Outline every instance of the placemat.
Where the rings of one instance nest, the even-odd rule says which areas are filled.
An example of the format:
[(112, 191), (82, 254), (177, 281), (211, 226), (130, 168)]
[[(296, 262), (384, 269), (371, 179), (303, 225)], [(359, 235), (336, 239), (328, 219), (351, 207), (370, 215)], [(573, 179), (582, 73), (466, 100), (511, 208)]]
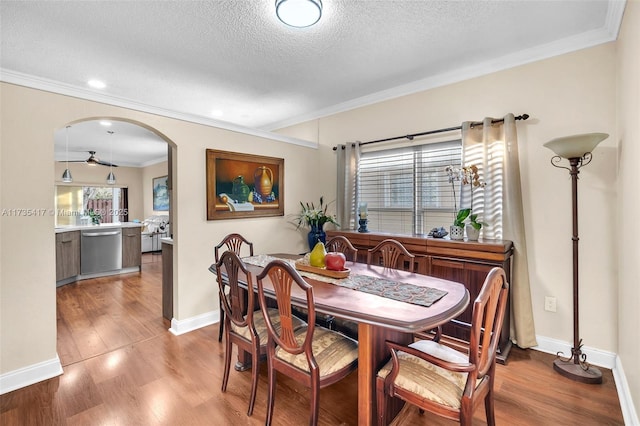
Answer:
[[(303, 276), (316, 280), (331, 283), (343, 287), (399, 301), (418, 305), (428, 307), (439, 300), (448, 293), (442, 290), (405, 283), (398, 282), (381, 278), (364, 275), (352, 274), (347, 278), (341, 279), (337, 279), (303, 271), (297, 271)], [(270, 262), (278, 258), (266, 255), (244, 257), (242, 260), (246, 263), (257, 266), (264, 267)], [(286, 261), (295, 267), (295, 260), (289, 259), (279, 259)]]

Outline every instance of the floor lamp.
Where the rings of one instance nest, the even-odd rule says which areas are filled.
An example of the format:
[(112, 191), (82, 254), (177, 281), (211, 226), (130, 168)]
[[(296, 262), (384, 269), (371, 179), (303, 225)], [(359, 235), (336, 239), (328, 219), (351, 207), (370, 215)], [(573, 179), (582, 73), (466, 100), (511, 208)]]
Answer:
[[(551, 164), (555, 167), (567, 169), (570, 173), (572, 185), (572, 210), (573, 232), (572, 236), (573, 246), (573, 346), (571, 350), (572, 354), (570, 358), (566, 359), (561, 358), (562, 352), (558, 352), (558, 357), (554, 362), (554, 369), (562, 375), (576, 381), (592, 384), (602, 383), (602, 374), (599, 369), (591, 366), (586, 362), (586, 355), (581, 352), (582, 341), (579, 337), (578, 258), (578, 217), (577, 184), (579, 169), (591, 162), (592, 156), (591, 151), (610, 135), (603, 133), (591, 133), (557, 138), (543, 144), (557, 155), (551, 158)], [(559, 165), (563, 158), (569, 160), (569, 167)]]

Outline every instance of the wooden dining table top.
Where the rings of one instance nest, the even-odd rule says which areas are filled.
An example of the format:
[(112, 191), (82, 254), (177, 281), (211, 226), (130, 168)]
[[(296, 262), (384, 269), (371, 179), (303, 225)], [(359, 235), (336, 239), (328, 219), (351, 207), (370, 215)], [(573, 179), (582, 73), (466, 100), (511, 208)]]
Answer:
[[(315, 311), (351, 320), (411, 333), (432, 328), (445, 323), (463, 312), (469, 303), (469, 293), (463, 284), (420, 274), (361, 263), (347, 262), (345, 266), (350, 269), (350, 274), (365, 275), (387, 280), (447, 291), (446, 295), (428, 307), (392, 299), (344, 287), (303, 275), (304, 280), (312, 285), (316, 310)], [(306, 305), (305, 293), (295, 286), (292, 290), (292, 304)], [(262, 272), (263, 267), (250, 264), (246, 264), (247, 269), (252, 273), (255, 287), (257, 276)], [(301, 256), (281, 253), (268, 255), (280, 259), (297, 259)], [(273, 288), (267, 276), (263, 282), (266, 295), (273, 295)], [(215, 272), (215, 265), (211, 265), (210, 271)]]

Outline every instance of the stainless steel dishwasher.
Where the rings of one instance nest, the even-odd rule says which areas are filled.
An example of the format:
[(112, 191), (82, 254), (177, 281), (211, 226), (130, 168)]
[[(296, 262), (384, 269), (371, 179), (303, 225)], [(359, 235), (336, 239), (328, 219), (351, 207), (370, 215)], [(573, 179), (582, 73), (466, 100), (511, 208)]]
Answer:
[(81, 273), (83, 275), (122, 269), (122, 239), (121, 228), (111, 228), (100, 230), (83, 230), (81, 234)]

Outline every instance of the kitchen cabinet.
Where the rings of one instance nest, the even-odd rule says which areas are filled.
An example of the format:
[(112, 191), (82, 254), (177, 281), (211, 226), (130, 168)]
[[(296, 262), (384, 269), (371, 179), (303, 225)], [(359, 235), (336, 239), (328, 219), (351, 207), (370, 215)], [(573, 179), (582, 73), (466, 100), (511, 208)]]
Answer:
[(162, 240), (162, 309), (163, 317), (168, 320), (172, 320), (173, 316), (173, 243), (171, 239), (166, 238)]
[(58, 233), (56, 235), (56, 281), (62, 281), (80, 275), (80, 231), (70, 231), (72, 232)]
[[(402, 243), (410, 253), (416, 255), (417, 265), (415, 272), (463, 283), (470, 293), (471, 301), (475, 300), (489, 271), (496, 266), (504, 268), (512, 290), (515, 286), (511, 274), (511, 266), (513, 254), (513, 242), (505, 240), (457, 241), (446, 239), (427, 238), (427, 236), (371, 232), (362, 234), (356, 231), (327, 231), (327, 239), (337, 235), (344, 235), (358, 250), (358, 262), (366, 263), (367, 251), (385, 239), (394, 239)], [(470, 325), (473, 306), (471, 304), (458, 318), (443, 326), (443, 334), (449, 337), (453, 345), (469, 342)], [(498, 348), (498, 361), (504, 363), (512, 346), (510, 339), (510, 301), (508, 300)]]
[(122, 228), (122, 268), (141, 267), (141, 227), (128, 227), (126, 228)]

